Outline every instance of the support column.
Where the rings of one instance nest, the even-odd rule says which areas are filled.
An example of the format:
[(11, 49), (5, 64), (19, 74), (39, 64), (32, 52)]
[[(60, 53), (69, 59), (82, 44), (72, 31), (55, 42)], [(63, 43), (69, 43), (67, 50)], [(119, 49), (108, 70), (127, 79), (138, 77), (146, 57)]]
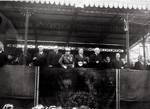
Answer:
[(129, 67), (130, 63), (130, 51), (129, 50), (130, 44), (129, 40), (130, 42), (129, 31), (129, 17), (127, 13), (125, 21), (125, 28), (124, 28), (126, 32), (126, 46), (127, 60), (127, 64)]
[(145, 37), (143, 37), (142, 43), (143, 47), (143, 51), (144, 61), (144, 65), (146, 68), (146, 53), (145, 46), (146, 48), (145, 44), (146, 40), (145, 42)]
[(34, 95), (34, 106), (37, 106), (39, 102), (39, 84), (40, 80), (39, 82), (40, 74), (40, 68), (41, 67), (37, 66), (35, 68), (35, 82)]
[(28, 34), (28, 30), (29, 20), (30, 14), (27, 8), (25, 15), (25, 30), (24, 43), (24, 51), (23, 64), (26, 65), (26, 61), (25, 58), (27, 54), (27, 48)]

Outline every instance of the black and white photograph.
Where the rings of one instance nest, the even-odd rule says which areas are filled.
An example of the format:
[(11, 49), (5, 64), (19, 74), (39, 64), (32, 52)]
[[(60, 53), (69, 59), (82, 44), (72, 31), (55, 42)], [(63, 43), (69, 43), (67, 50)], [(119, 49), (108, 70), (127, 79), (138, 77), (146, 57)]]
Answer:
[(150, 0), (9, 0), (0, 1), (0, 109), (149, 109), (150, 107)]

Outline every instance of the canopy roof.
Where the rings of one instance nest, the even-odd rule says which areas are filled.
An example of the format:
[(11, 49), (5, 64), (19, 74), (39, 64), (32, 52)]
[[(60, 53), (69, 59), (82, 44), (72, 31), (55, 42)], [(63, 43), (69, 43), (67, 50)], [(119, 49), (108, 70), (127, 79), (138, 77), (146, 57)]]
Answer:
[(110, 7), (108, 8), (123, 8), (128, 9), (126, 8), (133, 9), (142, 9), (146, 10), (147, 8), (149, 11), (150, 7), (150, 0), (14, 0), (17, 1), (24, 1), (34, 3), (49, 4), (53, 4), (55, 3), (57, 5), (71, 5), (77, 7), (84, 7), (88, 6), (95, 7), (99, 7), (103, 8), (102, 7), (106, 8)]
[[(22, 41), (24, 40), (25, 20), (25, 15), (27, 11), (30, 13), (29, 19), (29, 23), (28, 40), (33, 41), (38, 40), (40, 43), (45, 44), (50, 42), (55, 44), (57, 43), (62, 44), (67, 43), (75, 45), (84, 46), (99, 46), (107, 48), (125, 48), (126, 36), (126, 32), (124, 29), (126, 22), (126, 17), (128, 14), (129, 22), (130, 44), (131, 45), (143, 36), (149, 32), (149, 25), (150, 13), (148, 10), (130, 9), (118, 8), (114, 8), (96, 7), (86, 6), (83, 8), (76, 7), (71, 5), (59, 4), (59, 2), (51, 4), (51, 3), (46, 4), (44, 1), (44, 3), (32, 1), (33, 2), (24, 2), (6, 1), (0, 3), (0, 13), (1, 11), (0, 17), (2, 18), (2, 22), (0, 26), (5, 30), (0, 32), (1, 36), (8, 36), (4, 39), (13, 39), (13, 37), (18, 37), (15, 39)], [(5, 35), (8, 28), (6, 24), (17, 31), (18, 35), (17, 36), (11, 31), (7, 31), (7, 35)], [(66, 0), (65, 3), (69, 2), (71, 0)], [(119, 3), (123, 3), (123, 0), (119, 0), (122, 2)], [(106, 3), (110, 3), (106, 0)]]

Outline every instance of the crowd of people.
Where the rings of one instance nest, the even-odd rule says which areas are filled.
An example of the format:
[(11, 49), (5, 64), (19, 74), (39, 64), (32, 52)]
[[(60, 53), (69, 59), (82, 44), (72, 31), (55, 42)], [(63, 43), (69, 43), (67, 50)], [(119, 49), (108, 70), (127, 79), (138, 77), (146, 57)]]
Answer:
[(118, 69), (131, 68), (139, 70), (150, 69), (150, 65), (144, 65), (143, 57), (141, 56), (138, 57), (138, 61), (133, 65), (132, 66), (128, 66), (124, 58), (121, 58), (120, 53), (116, 53), (115, 57), (112, 59), (111, 57), (107, 56), (105, 56), (105, 58), (102, 57), (100, 48), (96, 48), (92, 51), (95, 51), (89, 55), (90, 56), (85, 55), (84, 50), (83, 48), (79, 48), (78, 51), (78, 53), (74, 54), (72, 54), (71, 49), (68, 47), (65, 48), (65, 52), (63, 53), (57, 48), (51, 51), (46, 50), (41, 47), (39, 47), (37, 52), (33, 52), (31, 53), (28, 49), (26, 54), (24, 54), (24, 49), (20, 49), (16, 56), (13, 55), (9, 53), (5, 53), (3, 47), (0, 47), (0, 66), (2, 66), (6, 64), (17, 65), (22, 65), (24, 64), (30, 66), (41, 66), (55, 67), (61, 67), (65, 69), (72, 68), (88, 67), (91, 68), (110, 69)]
[(38, 53), (32, 54), (29, 52), (25, 53), (27, 54), (25, 56), (24, 53), (23, 48), (22, 51), (16, 57), (10, 54), (7, 54), (1, 50), (0, 53), (2, 59), (4, 60), (0, 61), (5, 63), (0, 63), (3, 65), (7, 63), (7, 64), (11, 64), (14, 65), (21, 64), (19, 65), (25, 64), (29, 66), (40, 66), (57, 67), (61, 67), (65, 69), (71, 68), (75, 68), (75, 67), (79, 68), (80, 67), (105, 68), (119, 68), (123, 67), (123, 63), (120, 59), (120, 55), (118, 52), (116, 55), (116, 59), (113, 60), (108, 56), (107, 55), (105, 59), (103, 59), (99, 48), (95, 48), (93, 53), (88, 56), (87, 57), (84, 53), (84, 49), (83, 48), (79, 48), (78, 51), (78, 53), (74, 55), (71, 53), (71, 49), (67, 47), (66, 49), (65, 47), (65, 53), (60, 53), (58, 48), (56, 48), (52, 51), (47, 52), (41, 47), (39, 47)]

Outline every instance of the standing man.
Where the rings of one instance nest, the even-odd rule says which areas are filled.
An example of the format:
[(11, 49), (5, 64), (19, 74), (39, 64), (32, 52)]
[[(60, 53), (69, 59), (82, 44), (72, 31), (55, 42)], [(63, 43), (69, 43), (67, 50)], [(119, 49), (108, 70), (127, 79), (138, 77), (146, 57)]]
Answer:
[(59, 60), (60, 65), (65, 69), (70, 68), (74, 68), (74, 58), (72, 54), (70, 52), (70, 48), (66, 48), (65, 50), (65, 54), (63, 54)]
[(49, 67), (60, 67), (59, 60), (61, 56), (60, 52), (59, 54), (59, 50), (60, 49), (56, 48), (50, 53), (49, 52), (48, 59), (48, 63)]
[(89, 61), (88, 56), (87, 58), (84, 54), (84, 52), (83, 48), (80, 48), (78, 51), (78, 53), (75, 57), (75, 66), (78, 67), (86, 67), (86, 66)]
[(103, 65), (104, 69), (111, 69), (112, 68), (112, 64), (111, 60), (109, 56), (108, 55), (104, 61)]
[(40, 70), (47, 66), (48, 65), (47, 62), (47, 57), (46, 53), (45, 53), (43, 48), (41, 47), (39, 47), (39, 51), (33, 58), (33, 64), (36, 66), (40, 66)]
[(39, 74), (39, 82), (40, 80), (39, 85), (39, 102), (42, 103), (40, 102), (44, 103), (48, 103), (47, 102), (46, 96), (47, 97), (49, 93), (49, 83), (44, 82), (47, 81), (47, 65), (48, 67), (47, 60), (47, 56), (45, 52), (44, 53), (44, 48), (40, 47), (39, 48), (38, 54), (37, 52), (33, 58), (33, 65), (38, 66), (39, 66), (40, 69)]
[(101, 67), (102, 60), (102, 57), (100, 53), (100, 49), (99, 48), (95, 48), (94, 51), (94, 55), (93, 53), (90, 57), (90, 67), (96, 68), (94, 67), (99, 68)]
[(123, 68), (123, 63), (120, 58), (120, 53), (116, 53), (116, 54), (115, 58), (113, 62), (113, 67), (116, 69), (123, 69), (124, 67)]

